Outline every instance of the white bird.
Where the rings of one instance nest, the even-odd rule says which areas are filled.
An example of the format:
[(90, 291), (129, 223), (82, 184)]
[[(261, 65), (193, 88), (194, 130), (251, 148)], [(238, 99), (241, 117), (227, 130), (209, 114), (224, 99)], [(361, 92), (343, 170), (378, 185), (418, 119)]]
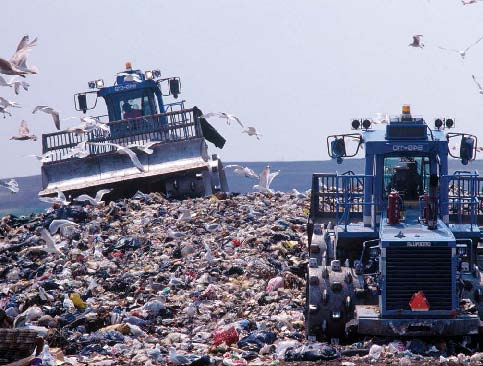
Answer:
[(11, 78), (8, 82), (1, 76), (0, 77), (0, 86), (4, 86), (13, 87), (14, 89), (15, 94), (18, 95), (21, 87), (26, 91), (27, 91), (30, 86), (30, 84), (24, 81), (16, 81), (16, 77)]
[[(110, 132), (110, 130), (106, 123), (102, 123), (102, 122), (93, 117), (80, 117), (81, 122), (84, 122), (78, 126), (74, 127), (70, 127), (66, 129), (67, 131), (72, 132), (73, 132), (78, 135), (79, 134), (87, 133), (93, 131), (97, 129), (102, 129), (103, 131)], [(76, 117), (69, 117), (65, 119), (62, 120), (74, 119), (78, 118)]]
[(53, 151), (49, 151), (44, 154), (40, 155), (32, 154), (27, 155), (27, 156), (35, 158), (43, 163), (52, 161), (52, 159), (55, 155), (55, 152)]
[(230, 125), (230, 121), (235, 121), (243, 128), (244, 126), (240, 119), (236, 116), (235, 115), (224, 112), (211, 112), (202, 115), (199, 117), (203, 118), (208, 119), (206, 118), (216, 117), (220, 118), (225, 119), (228, 125)]
[(462, 0), (462, 4), (464, 5), (468, 5), (473, 4), (479, 1), (483, 1), (483, 0)]
[(178, 239), (186, 236), (186, 234), (182, 232), (178, 232), (174, 231), (171, 229), (169, 229), (167, 233), (169, 238), (174, 239)]
[(18, 103), (11, 101), (8, 100), (2, 97), (0, 97), (0, 106), (5, 108), (12, 107), (21, 108), (21, 107)]
[(5, 119), (6, 117), (7, 113), (8, 115), (11, 116), (12, 116), (12, 114), (6, 110), (6, 107), (0, 106), (0, 113), (2, 113)]
[(205, 227), (206, 231), (210, 232), (214, 232), (219, 230), (220, 226), (218, 223), (210, 223), (212, 224), (205, 223)]
[(38, 69), (34, 66), (30, 67), (26, 64), (28, 54), (37, 43), (37, 37), (31, 42), (29, 44), (29, 36), (27, 35), (22, 38), (17, 47), (16, 51), (13, 55), (9, 61), (0, 57), (0, 73), (10, 75), (19, 75), (24, 77), (27, 74), (34, 74), (38, 73)]
[(176, 353), (176, 349), (174, 347), (170, 347), (169, 352), (168, 359), (168, 363), (169, 363), (176, 366), (179, 365), (181, 365), (190, 364), (191, 362), (188, 358), (182, 355), (180, 355)]
[(10, 138), (10, 140), (31, 140), (36, 141), (37, 139), (36, 135), (30, 134), (30, 133), (27, 122), (24, 120), (22, 120), (19, 129), (19, 134)]
[(471, 48), (480, 42), (483, 38), (483, 37), (481, 37), (478, 39), (463, 50), (450, 49), (439, 46), (438, 48), (445, 51), (454, 52), (458, 53), (461, 57), (463, 59), (465, 58), (466, 54), (469, 50)]
[(483, 89), (479, 82), (477, 80), (475, 76), (473, 74), (472, 77), (479, 90), (479, 93), (482, 94), (483, 94)]
[(102, 198), (105, 194), (111, 193), (112, 189), (100, 189), (96, 194), (95, 198), (92, 197), (86, 194), (83, 194), (75, 198), (74, 197), (74, 201), (89, 201), (90, 204), (94, 206), (98, 206), (102, 201), (101, 202)]
[(247, 133), (249, 137), (250, 136), (256, 136), (257, 139), (260, 140), (260, 137), (263, 136), (262, 134), (258, 133), (255, 127), (247, 127), (246, 129), (241, 132), (243, 133)]
[(56, 130), (60, 130), (60, 119), (59, 112), (52, 108), (53, 107), (45, 106), (36, 106), (33, 111), (32, 113), (34, 114), (38, 111), (42, 111), (43, 112), (51, 115), (53, 119), (55, 126), (58, 129)]
[(259, 176), (251, 169), (250, 168), (241, 166), (241, 165), (232, 164), (224, 167), (224, 169), (228, 168), (232, 168), (234, 169), (233, 171), (235, 174), (244, 176), (248, 178), (260, 179), (259, 178)]
[(70, 299), (68, 294), (66, 292), (64, 295), (63, 306), (63, 308), (69, 310), (74, 310), (75, 308), (73, 301)]
[(40, 201), (48, 203), (65, 205), (69, 205), (70, 203), (71, 202), (67, 200), (64, 194), (61, 190), (57, 188), (56, 190), (57, 194), (57, 197), (44, 197), (40, 196), (38, 197)]
[(423, 35), (414, 35), (413, 38), (413, 42), (408, 45), (409, 46), (423, 48), (424, 46), (423, 42), (422, 44), (422, 39)]
[(271, 172), (270, 167), (271, 166), (266, 166), (262, 171), (259, 176), (259, 184), (253, 186), (253, 189), (256, 189), (261, 192), (272, 192), (274, 191), (270, 189), (270, 186), (274, 178), (279, 175), (280, 171)]
[(84, 141), (79, 143), (73, 148), (64, 155), (65, 160), (66, 159), (71, 158), (84, 158), (88, 156), (90, 154), (86, 147), (86, 142)]
[(20, 189), (19, 188), (18, 182), (14, 179), (11, 179), (8, 181), (1, 182), (1, 185), (8, 189), (13, 193), (18, 193)]
[(142, 145), (136, 144), (132, 144), (127, 146), (130, 148), (136, 148), (147, 154), (153, 154), (154, 150), (150, 148), (160, 142), (158, 141), (151, 141)]
[(296, 189), (294, 189), (296, 188), (292, 189), (292, 194), (298, 199), (305, 199), (306, 197), (306, 195), (305, 194), (300, 192)]
[(46, 245), (43, 249), (45, 252), (55, 254), (62, 255), (63, 257), (63, 253), (60, 251), (58, 246), (56, 245), (54, 240), (50, 234), (47, 230), (48, 229), (43, 228), (41, 231), (41, 238), (45, 241)]
[(80, 225), (76, 223), (68, 220), (62, 219), (55, 219), (50, 223), (49, 228), (50, 234), (55, 234), (61, 228), (65, 226), (78, 226)]
[(190, 221), (194, 216), (191, 211), (191, 210), (183, 208), (182, 208), (178, 211), (180, 211), (180, 215), (178, 217), (177, 222), (182, 222), (180, 221), (186, 222)]
[(116, 153), (128, 155), (135, 167), (141, 172), (145, 172), (145, 168), (139, 160), (136, 154), (132, 150), (127, 147), (112, 143), (93, 143), (89, 142), (87, 143), (91, 145), (102, 146), (111, 146), (117, 148)]

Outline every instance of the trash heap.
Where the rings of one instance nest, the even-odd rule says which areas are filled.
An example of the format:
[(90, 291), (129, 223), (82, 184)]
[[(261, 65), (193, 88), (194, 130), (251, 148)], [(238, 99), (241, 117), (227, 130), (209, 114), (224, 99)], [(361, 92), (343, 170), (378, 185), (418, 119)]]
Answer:
[[(420, 354), (403, 343), (377, 343), (373, 341), (343, 346), (305, 341), (304, 333), (305, 275), (307, 263), (307, 240), (305, 224), (309, 206), (309, 198), (287, 193), (234, 195), (222, 193), (206, 198), (181, 201), (168, 200), (156, 193), (146, 194), (139, 192), (132, 198), (98, 205), (54, 207), (41, 214), (24, 217), (5, 216), (0, 222), (0, 350), (5, 341), (1, 335), (16, 329), (37, 333), (44, 341), (37, 348), (44, 365), (199, 365), (264, 365), (278, 363), (323, 360), (335, 365), (381, 364), (382, 360), (401, 365), (436, 364), (455, 361), (473, 364), (468, 354), (454, 355), (429, 345)], [(0, 351), (0, 365), (14, 361)], [(24, 364), (35, 364), (31, 357), (24, 359)], [(49, 228), (52, 242), (45, 235)], [(58, 222), (53, 220), (69, 220), (73, 223)]]

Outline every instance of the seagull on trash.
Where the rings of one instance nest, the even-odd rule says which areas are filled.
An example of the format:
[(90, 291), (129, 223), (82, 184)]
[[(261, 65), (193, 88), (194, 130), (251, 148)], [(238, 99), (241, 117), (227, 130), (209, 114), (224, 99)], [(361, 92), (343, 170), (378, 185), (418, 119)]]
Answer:
[(293, 188), (292, 190), (292, 194), (298, 199), (305, 199), (306, 197), (306, 195), (305, 194), (298, 191), (297, 189)]
[(422, 44), (422, 39), (423, 35), (414, 35), (413, 38), (413, 42), (408, 45), (409, 46), (423, 48), (424, 46), (423, 42)]
[(190, 221), (194, 216), (191, 211), (191, 210), (183, 208), (182, 208), (178, 211), (180, 211), (180, 214), (177, 220), (177, 222), (182, 222), (180, 221), (186, 222)]
[(4, 86), (13, 87), (14, 89), (15, 94), (18, 95), (21, 87), (26, 91), (27, 91), (30, 86), (30, 84), (24, 81), (16, 81), (16, 77), (11, 78), (8, 82), (1, 76), (0, 77), (0, 86)]
[(70, 203), (71, 202), (67, 200), (64, 194), (61, 190), (57, 188), (56, 190), (57, 194), (57, 197), (44, 197), (40, 196), (38, 197), (40, 201), (48, 203), (64, 205), (69, 205)]
[(471, 48), (480, 42), (483, 38), (483, 37), (480, 37), (480, 38), (471, 44), (463, 50), (450, 49), (439, 46), (438, 48), (445, 51), (454, 52), (458, 53), (461, 57), (463, 59), (465, 58), (466, 54), (469, 50)]
[(261, 192), (272, 192), (274, 191), (270, 189), (270, 186), (274, 178), (279, 175), (280, 171), (271, 172), (270, 167), (271, 166), (266, 166), (262, 171), (259, 176), (259, 184), (253, 186), (253, 189), (257, 189)]
[(38, 69), (34, 66), (28, 67), (26, 62), (28, 54), (37, 43), (37, 37), (31, 42), (29, 44), (29, 36), (27, 35), (22, 38), (17, 47), (16, 51), (13, 55), (9, 61), (0, 57), (0, 74), (13, 75), (19, 75), (23, 77), (27, 74), (34, 74), (38, 73)]
[(73, 199), (75, 201), (89, 201), (90, 205), (97, 206), (103, 202), (105, 201), (101, 201), (103, 196), (109, 193), (113, 190), (111, 189), (100, 189), (96, 194), (95, 198), (93, 198), (87, 194), (83, 194)]
[(233, 165), (228, 165), (224, 167), (224, 169), (228, 168), (232, 168), (234, 169), (233, 172), (238, 175), (242, 175), (248, 178), (260, 179), (259, 178), (259, 176), (251, 169), (247, 167), (244, 167), (240, 165), (232, 164)]
[(173, 239), (177, 239), (182, 238), (186, 236), (186, 234), (182, 232), (176, 232), (171, 229), (169, 229), (167, 233), (169, 238)]
[(14, 179), (10, 179), (10, 180), (2, 182), (0, 182), (1, 185), (9, 190), (13, 193), (18, 193), (20, 189), (19, 188), (18, 182)]
[(153, 154), (154, 150), (150, 148), (160, 142), (158, 141), (151, 141), (142, 145), (136, 144), (128, 145), (129, 148), (134, 148), (138, 149), (147, 154)]
[(36, 141), (37, 139), (38, 138), (34, 135), (30, 133), (27, 123), (24, 119), (20, 125), (19, 130), (19, 134), (10, 138), (10, 140), (31, 140)]
[(84, 158), (88, 156), (90, 154), (86, 147), (86, 142), (84, 141), (77, 144), (77, 145), (64, 155), (65, 160), (66, 159), (71, 158)]
[(472, 77), (479, 90), (479, 93), (482, 94), (483, 94), (483, 89), (479, 82), (477, 80), (475, 76), (473, 74)]
[(50, 223), (49, 228), (50, 234), (53, 235), (61, 228), (65, 226), (78, 226), (80, 225), (76, 223), (68, 220), (62, 219), (55, 219)]
[(76, 309), (75, 308), (73, 301), (70, 299), (68, 294), (66, 293), (64, 294), (63, 307), (65, 309), (72, 310)]
[(41, 232), (40, 238), (44, 241), (46, 245), (30, 247), (25, 249), (20, 252), (23, 256), (25, 253), (32, 252), (43, 252), (60, 255), (60, 256), (64, 256), (62, 252), (60, 251), (58, 246), (56, 245), (54, 240), (50, 234), (47, 229), (43, 228)]
[(113, 143), (93, 143), (89, 142), (87, 143), (91, 145), (102, 146), (111, 146), (116, 148), (116, 153), (128, 155), (135, 167), (141, 172), (145, 172), (145, 168), (139, 160), (135, 152), (134, 152), (130, 149), (127, 147), (123, 146)]
[(212, 117), (216, 117), (220, 118), (225, 119), (227, 124), (230, 125), (230, 121), (236, 121), (243, 129), (244, 127), (244, 126), (240, 119), (236, 116), (235, 115), (223, 112), (211, 112), (202, 115), (199, 117), (207, 119)]
[(263, 136), (262, 134), (258, 133), (255, 127), (247, 127), (246, 129), (241, 132), (243, 133), (247, 133), (249, 137), (250, 136), (256, 136), (257, 139), (260, 140), (260, 137)]
[(52, 108), (53, 107), (45, 106), (36, 106), (33, 111), (32, 113), (34, 114), (38, 111), (41, 111), (48, 114), (51, 114), (52, 117), (56, 128), (58, 129), (56, 130), (60, 130), (60, 119), (59, 112)]

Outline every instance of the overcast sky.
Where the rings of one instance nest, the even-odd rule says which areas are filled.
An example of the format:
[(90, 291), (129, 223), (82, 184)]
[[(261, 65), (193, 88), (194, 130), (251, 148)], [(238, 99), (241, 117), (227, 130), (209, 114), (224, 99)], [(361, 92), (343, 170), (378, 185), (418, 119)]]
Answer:
[[(483, 81), (483, 41), (469, 52), (464, 63), (457, 54), (441, 51), (438, 46), (462, 49), (483, 35), (483, 2), (464, 7), (459, 0), (350, 0), (344, 1), (326, 0), (270, 1), (193, 0), (151, 1), (89, 0), (77, 1), (46, 1), (31, 1), (22, 5), (12, 1), (2, 3), (0, 57), (9, 59), (23, 34), (39, 38), (38, 45), (30, 54), (29, 63), (39, 68), (40, 74), (26, 77), (32, 88), (17, 97), (10, 88), (0, 87), (0, 95), (20, 103), (24, 108), (16, 110), (13, 117), (0, 119), (2, 146), (2, 177), (31, 175), (40, 173), (40, 163), (26, 155), (41, 152), (40, 134), (55, 131), (50, 115), (30, 113), (35, 105), (44, 104), (60, 109), (62, 118), (79, 115), (73, 108), (73, 93), (87, 90), (87, 82), (101, 77), (111, 86), (116, 72), (123, 70), (125, 61), (131, 61), (134, 68), (149, 69), (159, 68), (164, 76), (180, 76), (182, 81), (182, 99), (186, 99), (188, 106), (196, 105), (204, 111), (225, 111), (238, 115), (246, 125), (256, 127), (264, 135), (261, 142), (242, 133), (237, 125), (228, 126), (221, 120), (210, 120), (228, 140), (223, 151), (210, 146), (210, 152), (220, 154), (224, 161), (327, 160), (325, 141), (327, 134), (349, 132), (352, 117), (373, 116), (376, 112), (399, 113), (402, 104), (410, 103), (413, 112), (431, 120), (438, 115), (455, 117), (458, 129), (483, 137), (483, 99), (470, 77), (473, 73)], [(21, 119), (28, 120), (32, 132), (39, 136), (38, 142), (8, 141), (16, 133)], [(413, 34), (424, 34), (424, 50), (408, 47)], [(77, 121), (64, 121), (64, 127), (76, 125)], [(104, 114), (104, 102), (95, 112)]]

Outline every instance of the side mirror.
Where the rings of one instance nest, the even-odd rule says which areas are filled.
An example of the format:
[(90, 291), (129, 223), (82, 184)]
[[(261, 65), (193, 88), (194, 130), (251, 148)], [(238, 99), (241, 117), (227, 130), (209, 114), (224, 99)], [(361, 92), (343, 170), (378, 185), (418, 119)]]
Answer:
[(344, 138), (337, 138), (332, 141), (331, 142), (331, 148), (330, 146), (332, 157), (337, 159), (337, 163), (342, 163), (342, 158), (346, 156), (346, 149), (345, 145)]
[(177, 98), (180, 93), (180, 80), (177, 78), (172, 78), (174, 79), (169, 79), (169, 86), (170, 94), (172, 94), (174, 98)]
[(87, 109), (88, 109), (87, 104), (87, 99), (86, 94), (79, 93), (77, 97), (78, 100), (79, 110), (82, 110), (83, 113), (86, 113)]
[(475, 147), (475, 140), (470, 136), (462, 136), (460, 147), (460, 158), (463, 165), (467, 165), (470, 160), (473, 160), (474, 153)]
[[(328, 154), (332, 159), (336, 159), (338, 164), (342, 163), (344, 157), (351, 157), (356, 156), (363, 142), (361, 134), (344, 134), (342, 135), (332, 135), (327, 137)], [(347, 150), (347, 142), (349, 142), (349, 153)], [(354, 149), (354, 142), (358, 144)], [(345, 140), (348, 139), (348, 141)]]

